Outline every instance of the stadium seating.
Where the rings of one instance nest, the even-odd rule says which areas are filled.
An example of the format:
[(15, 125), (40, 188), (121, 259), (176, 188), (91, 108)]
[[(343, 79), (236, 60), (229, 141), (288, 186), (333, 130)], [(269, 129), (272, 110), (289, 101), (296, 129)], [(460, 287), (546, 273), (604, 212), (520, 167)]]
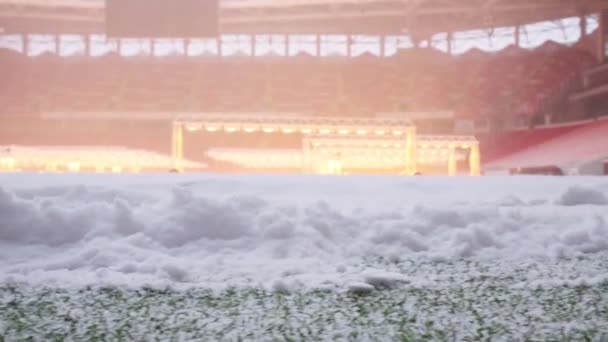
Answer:
[(525, 51), (512, 47), (494, 54), (472, 51), (462, 56), (453, 57), (431, 49), (405, 50), (390, 58), (380, 58), (367, 54), (349, 59), (338, 57), (317, 58), (309, 56), (252, 58), (242, 57), (126, 57), (110, 54), (100, 57), (60, 57), (50, 54), (26, 57), (7, 50), (0, 50), (0, 71), (3, 76), (0, 92), (0, 113), (11, 115), (34, 115), (41, 112), (58, 111), (213, 111), (236, 112), (268, 111), (331, 115), (368, 115), (378, 112), (452, 110), (465, 117), (481, 118), (499, 113), (503, 115), (534, 114), (540, 109), (540, 104), (565, 82), (591, 62), (591, 56), (575, 49), (547, 44), (533, 51)]
[(462, 117), (475, 118), (517, 115), (531, 116), (539, 112), (544, 101), (557, 94), (566, 84), (577, 76), (585, 69), (594, 63), (593, 57), (585, 51), (566, 47), (553, 42), (549, 41), (536, 49), (529, 52), (512, 47), (504, 50), (485, 64), (466, 102), (458, 113)]
[(506, 156), (514, 154), (523, 150), (540, 144), (568, 133), (580, 127), (582, 125), (568, 125), (568, 126), (544, 128), (529, 130), (523, 130), (509, 131), (497, 134), (478, 135), (482, 149), (481, 154), (484, 163), (490, 163)]
[(521, 132), (528, 138), (523, 138), (515, 144), (519, 147), (499, 156), (494, 156), (494, 160), (486, 161), (486, 168), (491, 169), (505, 169), (525, 167), (556, 166), (563, 168), (576, 167), (585, 163), (597, 160), (604, 160), (608, 155), (608, 119), (590, 122), (572, 126)]

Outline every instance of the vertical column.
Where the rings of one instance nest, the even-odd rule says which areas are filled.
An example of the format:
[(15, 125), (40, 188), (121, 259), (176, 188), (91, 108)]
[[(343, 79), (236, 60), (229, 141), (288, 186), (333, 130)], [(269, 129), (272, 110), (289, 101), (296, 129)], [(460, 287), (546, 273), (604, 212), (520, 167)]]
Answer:
[(155, 42), (156, 42), (154, 38), (150, 38), (152, 39), (149, 39), (150, 49), (151, 56), (153, 56), (153, 58), (156, 54), (156, 46)]
[(580, 16), (580, 28), (581, 34), (579, 40), (579, 41), (583, 41), (586, 35), (587, 27), (586, 15), (582, 14)]
[(217, 44), (218, 56), (223, 56), (223, 44), (222, 37), (223, 36), (219, 35), (218, 36), (216, 39)]
[(55, 54), (59, 56), (61, 52), (61, 44), (60, 37), (58, 34), (54, 34), (56, 35), (53, 35), (54, 49)]
[(406, 131), (406, 173), (410, 175), (413, 175), (417, 173), (417, 162), (416, 147), (417, 149), (416, 142), (416, 132), (415, 128), (408, 128)]
[(453, 50), (453, 34), (450, 30), (450, 32), (447, 32), (447, 50), (448, 54), (452, 54)]
[(181, 167), (183, 156), (183, 128), (181, 123), (174, 122), (172, 128), (172, 150), (173, 168), (181, 172)]
[(315, 54), (318, 58), (321, 54), (321, 35), (317, 34), (316, 35), (316, 47)]
[(606, 61), (605, 51), (606, 37), (606, 28), (607, 26), (606, 19), (608, 11), (602, 10), (599, 14), (598, 22), (598, 26), (597, 33), (598, 31), (597, 40), (597, 57), (600, 64)]
[(29, 34), (24, 34), (21, 36), (22, 40), (22, 50), (24, 55), (27, 56), (29, 55), (30, 46), (29, 41)]
[(122, 57), (122, 39), (118, 38), (116, 39), (117, 43), (117, 51), (118, 55), (121, 55)]
[(84, 34), (82, 38), (84, 42), (84, 55), (88, 57), (89, 56), (91, 55), (91, 45), (90, 38), (89, 34)]
[(472, 145), (471, 144), (470, 151), (469, 163), (470, 169), (470, 175), (473, 176), (480, 176), (481, 174), (480, 163), (480, 156), (479, 145), (480, 144), (476, 143)]
[(515, 45), (516, 47), (520, 47), (520, 27), (521, 26), (517, 25), (515, 27), (515, 33), (514, 31), (515, 39)]
[(289, 56), (289, 35), (286, 34), (284, 37), (284, 55), (285, 57)]
[(379, 54), (380, 57), (384, 57), (386, 53), (385, 54), (386, 44), (385, 36), (383, 33), (379, 38), (380, 41)]
[(254, 34), (250, 36), (250, 40), (251, 44), (250, 43), (251, 56), (255, 56), (256, 54), (256, 35)]
[(448, 176), (452, 176), (456, 175), (457, 171), (456, 151), (454, 146), (449, 146), (448, 170)]
[(347, 34), (346, 37), (347, 38), (346, 43), (346, 55), (347, 57), (351, 57), (352, 53), (351, 49), (352, 41), (352, 36), (349, 34)]

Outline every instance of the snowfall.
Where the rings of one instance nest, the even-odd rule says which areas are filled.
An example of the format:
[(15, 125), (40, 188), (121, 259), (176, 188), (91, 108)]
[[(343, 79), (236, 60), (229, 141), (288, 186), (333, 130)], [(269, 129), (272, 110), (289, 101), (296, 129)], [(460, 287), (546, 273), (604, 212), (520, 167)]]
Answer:
[(323, 289), (339, 291), (407, 286), (434, 287), (446, 282), (446, 276), (424, 270), (399, 272), (392, 265), (405, 265), (409, 262), (420, 263), (478, 262), (488, 266), (484, 272), (503, 272), (542, 260), (550, 271), (536, 269), (517, 286), (558, 286), (562, 284), (596, 284), (608, 281), (608, 270), (593, 263), (594, 257), (608, 255), (608, 177), (419, 177), (247, 175), (241, 176), (185, 174), (174, 175), (0, 174), (0, 282), (75, 288), (86, 286), (169, 287), (176, 289), (225, 289), (229, 287), (255, 288), (295, 292)]

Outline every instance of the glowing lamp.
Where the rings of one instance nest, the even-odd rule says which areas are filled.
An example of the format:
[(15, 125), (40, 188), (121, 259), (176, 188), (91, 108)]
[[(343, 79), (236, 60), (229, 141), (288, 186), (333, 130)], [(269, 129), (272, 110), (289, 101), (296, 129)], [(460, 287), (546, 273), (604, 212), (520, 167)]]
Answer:
[(312, 129), (308, 128), (302, 128), (301, 131), (303, 134), (308, 134), (312, 133)]
[(224, 128), (226, 132), (232, 133), (237, 131), (239, 129), (236, 127), (226, 127)]
[(385, 131), (383, 130), (377, 130), (374, 132), (378, 135), (384, 135), (385, 133)]
[(68, 170), (72, 172), (78, 172), (80, 169), (80, 163), (78, 162), (71, 162), (66, 166), (68, 166)]
[(210, 132), (215, 132), (219, 130), (219, 128), (215, 126), (206, 126), (205, 129)]
[(350, 132), (346, 129), (340, 129), (338, 132), (339, 134), (344, 135), (348, 134)]
[(266, 127), (261, 130), (265, 133), (272, 133), (276, 130), (274, 128), (270, 127)]
[(245, 127), (243, 130), (244, 132), (249, 133), (255, 132), (256, 129), (253, 127)]
[(321, 134), (328, 134), (332, 131), (329, 129), (320, 129), (319, 132)]
[(202, 124), (190, 123), (189, 123), (185, 125), (186, 130), (191, 132), (200, 130), (202, 128)]
[(283, 128), (282, 131), (284, 133), (289, 134), (294, 132), (294, 129), (290, 128)]
[(360, 129), (355, 132), (360, 135), (364, 135), (368, 132), (367, 131), (363, 129)]
[(403, 132), (399, 130), (394, 130), (393, 132), (393, 136), (394, 135), (398, 136), (403, 135)]

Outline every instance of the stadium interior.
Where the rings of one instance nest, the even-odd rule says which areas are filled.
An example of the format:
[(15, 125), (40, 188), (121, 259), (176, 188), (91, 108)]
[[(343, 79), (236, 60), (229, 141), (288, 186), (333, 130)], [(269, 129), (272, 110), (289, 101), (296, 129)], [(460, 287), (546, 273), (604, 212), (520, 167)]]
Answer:
[[(182, 171), (227, 172), (287, 172), (435, 174), (486, 173), (608, 174), (608, 67), (606, 63), (608, 2), (599, 0), (568, 2), (553, 0), (534, 1), (472, 0), (454, 2), (427, 0), (220, 1), (218, 38), (120, 38), (104, 36), (104, 2), (95, 0), (0, 0), (0, 147), (0, 170), (92, 171), (99, 172)], [(381, 138), (387, 130), (378, 127), (383, 120), (405, 120), (416, 128), (417, 142), (408, 141), (410, 134)], [(306, 141), (332, 156), (321, 160), (323, 167), (303, 168), (307, 158), (301, 142)], [(323, 146), (319, 136), (306, 137), (311, 124), (321, 136), (325, 126), (336, 139)], [(358, 133), (374, 131), (376, 142), (361, 143)], [(476, 147), (461, 144), (474, 138)], [(339, 143), (352, 134), (349, 144)]]

